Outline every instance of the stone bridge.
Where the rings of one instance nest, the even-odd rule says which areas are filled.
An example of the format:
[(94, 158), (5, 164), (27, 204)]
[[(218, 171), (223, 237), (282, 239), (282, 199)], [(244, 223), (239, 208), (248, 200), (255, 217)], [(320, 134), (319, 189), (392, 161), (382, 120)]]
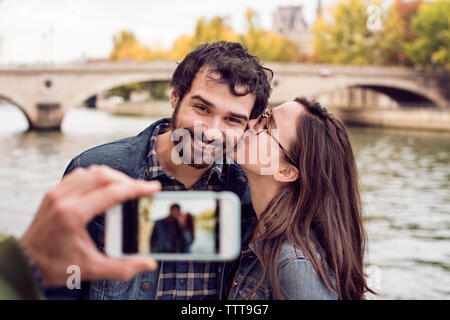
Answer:
[[(42, 130), (59, 128), (65, 114), (72, 108), (80, 105), (88, 98), (112, 88), (133, 82), (156, 81), (169, 81), (176, 66), (176, 62), (148, 62), (144, 63), (126, 62), (115, 63), (111, 62), (74, 64), (49, 66), (30, 66), (0, 67), (0, 98), (20, 108), (25, 115), (32, 129)], [(368, 67), (286, 64), (264, 64), (274, 71), (273, 88), (270, 103), (275, 104), (292, 99), (300, 95), (315, 97), (325, 93), (341, 89), (357, 87), (371, 89), (387, 95), (403, 107), (407, 107), (418, 102), (438, 108), (450, 108), (450, 72), (440, 71), (424, 71), (398, 67)]]

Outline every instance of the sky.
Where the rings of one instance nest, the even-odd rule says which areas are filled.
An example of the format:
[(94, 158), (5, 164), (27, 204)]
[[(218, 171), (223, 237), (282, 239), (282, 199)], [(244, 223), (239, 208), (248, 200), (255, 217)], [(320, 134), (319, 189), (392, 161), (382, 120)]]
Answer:
[[(82, 60), (86, 58), (107, 58), (112, 48), (112, 36), (122, 29), (133, 31), (141, 43), (153, 47), (157, 46), (168, 49), (179, 35), (187, 33), (193, 33), (198, 19), (202, 17), (209, 19), (215, 16), (230, 16), (232, 29), (238, 33), (244, 30), (246, 9), (251, 8), (258, 12), (261, 26), (269, 30), (272, 26), (272, 15), (278, 6), (304, 5), (304, 19), (311, 24), (316, 16), (317, 0), (223, 0), (219, 1), (205, 0), (192, 0), (188, 1), (176, 0), (126, 0), (0, 0), (0, 64), (62, 63)], [(337, 0), (322, 0), (324, 6)]]

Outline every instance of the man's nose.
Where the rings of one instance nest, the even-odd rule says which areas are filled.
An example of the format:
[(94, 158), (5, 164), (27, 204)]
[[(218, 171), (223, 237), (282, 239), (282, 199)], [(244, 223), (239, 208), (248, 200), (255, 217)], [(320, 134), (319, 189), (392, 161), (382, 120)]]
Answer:
[(209, 128), (207, 129), (214, 129), (221, 130), (222, 125), (222, 121), (221, 117), (214, 117), (210, 123), (209, 124)]
[(205, 138), (209, 140), (214, 140), (220, 138), (218, 137), (223, 138), (224, 132), (224, 125), (219, 117), (217, 117), (212, 120), (212, 121), (208, 123), (207, 127), (205, 128), (204, 129), (203, 133)]

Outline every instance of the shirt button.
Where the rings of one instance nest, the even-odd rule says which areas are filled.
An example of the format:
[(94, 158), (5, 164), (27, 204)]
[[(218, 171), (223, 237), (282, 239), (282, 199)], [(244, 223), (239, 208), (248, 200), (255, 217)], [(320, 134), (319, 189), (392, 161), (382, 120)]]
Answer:
[(238, 284), (236, 280), (233, 284), (233, 286), (237, 286)]
[(180, 279), (180, 284), (184, 286), (186, 282), (186, 280), (182, 279), (181, 281)]
[(145, 282), (141, 284), (141, 288), (143, 291), (147, 291), (150, 290), (151, 286), (151, 284), (147, 282)]

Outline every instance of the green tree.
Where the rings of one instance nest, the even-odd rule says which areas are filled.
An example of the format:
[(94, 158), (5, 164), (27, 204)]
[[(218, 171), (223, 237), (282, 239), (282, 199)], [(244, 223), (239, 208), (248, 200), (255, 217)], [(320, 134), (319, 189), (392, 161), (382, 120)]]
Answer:
[[(161, 60), (170, 59), (170, 54), (166, 51), (161, 49), (151, 50), (147, 47), (141, 44), (133, 33), (129, 31), (124, 30), (113, 36), (113, 49), (110, 54), (110, 60), (117, 61), (125, 60), (138, 61)], [(145, 90), (150, 91), (151, 95), (156, 99), (164, 99), (165, 97), (166, 84), (157, 82), (153, 83), (132, 83), (109, 90), (110, 94), (121, 96), (126, 100), (128, 100), (132, 91), (138, 91)]]
[(406, 45), (406, 55), (410, 61), (416, 64), (429, 65), (442, 65), (450, 69), (450, 0), (439, 0), (437, 1), (423, 3), (412, 22), (412, 29), (415, 34), (415, 38), (413, 42)]
[(170, 86), (170, 83), (166, 81), (154, 81), (147, 84), (146, 87), (150, 92), (152, 99), (157, 100), (167, 100), (170, 98), (167, 94), (168, 91)]
[(370, 4), (378, 4), (378, 2), (365, 0), (347, 0), (339, 3), (336, 7), (330, 8), (331, 19), (327, 20), (322, 16), (318, 18), (313, 27), (314, 43), (314, 52), (313, 57), (315, 61), (326, 63), (364, 65), (373, 64), (376, 59), (377, 53), (377, 38), (376, 33), (367, 28), (368, 17), (367, 8)]
[(379, 53), (378, 59), (375, 61), (380, 64), (389, 65), (403, 63), (405, 58), (405, 48), (406, 44), (412, 41), (414, 36), (412, 31), (411, 22), (422, 2), (421, 0), (412, 1), (396, 0), (388, 10), (387, 15), (383, 22), (383, 29), (377, 34), (378, 38), (377, 42)]

